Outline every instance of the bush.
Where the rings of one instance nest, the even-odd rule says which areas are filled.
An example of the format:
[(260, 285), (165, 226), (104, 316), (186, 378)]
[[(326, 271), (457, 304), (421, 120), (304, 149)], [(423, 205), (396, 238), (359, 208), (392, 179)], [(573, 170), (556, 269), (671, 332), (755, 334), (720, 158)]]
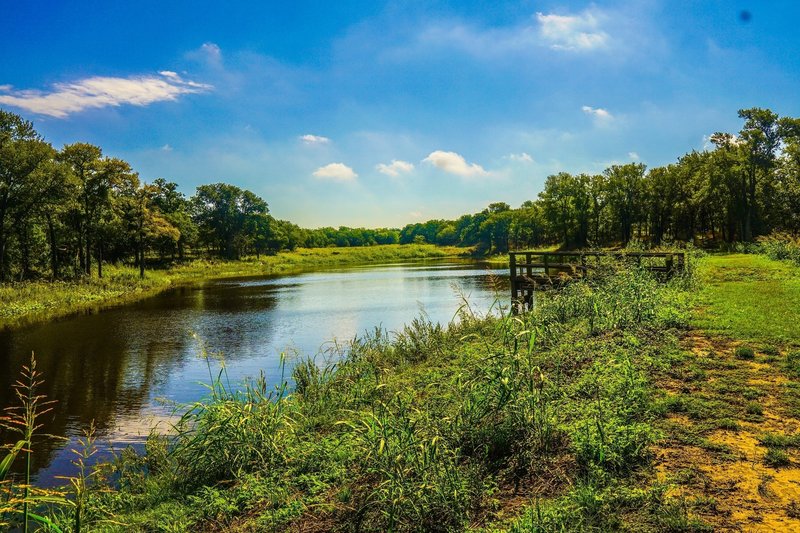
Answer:
[(768, 448), (764, 458), (764, 462), (768, 465), (776, 468), (789, 465), (791, 461), (786, 451), (778, 448)]
[(735, 349), (735, 357), (739, 359), (747, 360), (751, 360), (755, 358), (755, 353), (753, 349), (749, 347), (740, 346)]

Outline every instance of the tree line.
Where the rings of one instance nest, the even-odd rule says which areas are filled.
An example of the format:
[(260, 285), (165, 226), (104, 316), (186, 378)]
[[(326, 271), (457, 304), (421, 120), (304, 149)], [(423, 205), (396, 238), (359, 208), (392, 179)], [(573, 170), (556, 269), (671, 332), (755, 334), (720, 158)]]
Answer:
[(401, 229), (332, 228), (306, 229), (271, 216), (266, 201), (250, 191), (225, 183), (200, 185), (191, 198), (178, 191), (178, 185), (161, 178), (145, 184), (126, 161), (104, 155), (100, 146), (75, 142), (57, 151), (36, 132), (32, 123), (15, 114), (0, 110), (0, 281), (44, 277), (62, 279), (102, 272), (103, 263), (129, 262), (144, 270), (147, 260), (184, 258), (187, 253), (203, 253), (233, 259), (248, 255), (270, 254), (299, 247), (356, 246), (417, 242), (476, 247), (479, 253), (503, 253), (509, 249), (554, 244), (575, 248), (621, 244), (637, 239), (658, 245), (666, 241), (748, 241), (773, 231), (800, 232), (800, 119), (781, 117), (767, 109), (754, 108), (738, 111), (744, 123), (738, 134), (716, 133), (710, 137), (710, 149), (689, 152), (670, 165), (649, 169), (642, 163), (613, 165), (600, 174), (572, 174), (564, 172), (549, 176), (540, 195), (515, 209), (503, 202), (490, 203), (485, 210), (450, 220), (439, 219), (407, 225)]
[(572, 248), (625, 244), (635, 239), (658, 246), (665, 241), (749, 242), (758, 236), (780, 231), (797, 235), (800, 231), (800, 119), (779, 116), (768, 109), (741, 109), (737, 115), (745, 122), (738, 134), (717, 132), (709, 137), (709, 149), (687, 153), (672, 164), (650, 169), (640, 163), (613, 165), (600, 174), (572, 174), (563, 172), (547, 177), (544, 189), (534, 201), (525, 201), (517, 210), (502, 202), (491, 204), (483, 211), (453, 220), (432, 220), (402, 228), (400, 242), (426, 242), (438, 244), (477, 246), (480, 251), (500, 253), (516, 248), (556, 244)]
[(74, 143), (57, 150), (37, 133), (32, 123), (15, 114), (0, 110), (0, 281), (40, 278), (65, 279), (96, 273), (102, 278), (104, 264), (122, 262), (135, 264), (143, 274), (146, 260), (183, 259), (188, 251), (235, 259), (247, 255), (270, 254), (299, 247), (356, 246), (399, 243), (399, 230), (351, 228), (305, 230), (290, 222), (270, 216), (267, 202), (252, 192), (226, 183), (202, 184), (190, 198), (179, 191), (177, 184), (161, 178), (144, 183), (126, 161), (104, 155), (100, 147), (84, 143)]

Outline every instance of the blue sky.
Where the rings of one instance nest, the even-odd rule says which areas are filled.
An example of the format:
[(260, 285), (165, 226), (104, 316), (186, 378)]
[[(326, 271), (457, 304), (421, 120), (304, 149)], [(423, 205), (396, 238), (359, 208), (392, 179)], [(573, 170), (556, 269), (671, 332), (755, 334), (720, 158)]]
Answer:
[(698, 2), (671, 0), (584, 2), (381, 1), (184, 2), (42, 2), (33, 0), (3, 3), (4, 32), (0, 32), (0, 107), (25, 115), (57, 147), (77, 141), (99, 144), (107, 154), (127, 159), (147, 182), (161, 176), (177, 182), (190, 195), (198, 184), (225, 181), (252, 190), (267, 200), (273, 214), (311, 228), (324, 225), (400, 226), (411, 222), (478, 211), (494, 200), (517, 205), (538, 195), (547, 175), (560, 171), (599, 172), (610, 164), (640, 160), (652, 167), (669, 163), (688, 150), (703, 149), (705, 136), (716, 131), (738, 131), (738, 108), (766, 106), (783, 115), (800, 116), (800, 6), (797, 2), (709, 0)]

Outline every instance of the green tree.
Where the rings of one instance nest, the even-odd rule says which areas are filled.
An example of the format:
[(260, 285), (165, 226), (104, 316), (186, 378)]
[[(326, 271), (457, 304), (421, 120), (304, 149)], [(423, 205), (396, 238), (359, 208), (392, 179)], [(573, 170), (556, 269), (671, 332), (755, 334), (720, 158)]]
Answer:
[(195, 221), (198, 225), (201, 238), (216, 246), (220, 254), (227, 258), (232, 259), (239, 258), (251, 243), (246, 231), (251, 225), (253, 217), (268, 214), (268, 206), (266, 202), (250, 191), (244, 190), (232, 185), (221, 183), (199, 186), (192, 200)]

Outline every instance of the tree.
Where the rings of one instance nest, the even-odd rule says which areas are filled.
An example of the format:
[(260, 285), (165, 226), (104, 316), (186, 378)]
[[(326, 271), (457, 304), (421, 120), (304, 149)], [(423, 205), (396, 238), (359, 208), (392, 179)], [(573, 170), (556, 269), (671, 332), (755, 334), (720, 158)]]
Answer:
[(746, 120), (740, 135), (743, 151), (746, 182), (743, 183), (745, 191), (743, 198), (745, 206), (743, 237), (744, 241), (750, 241), (753, 237), (754, 220), (757, 216), (757, 202), (756, 198), (759, 181), (766, 180), (769, 172), (775, 164), (776, 152), (780, 145), (782, 132), (778, 119), (778, 115), (768, 109), (752, 108), (738, 111), (739, 117)]
[(255, 217), (269, 213), (267, 203), (253, 193), (228, 184), (218, 183), (199, 186), (192, 200), (195, 221), (198, 225), (201, 237), (211, 244), (215, 244), (220, 254), (227, 258), (232, 259), (239, 258), (251, 243), (245, 230)]
[(9, 239), (16, 233), (21, 247), (22, 265), (22, 276), (26, 277), (30, 270), (29, 265), (30, 248), (28, 238), (30, 215), (43, 197), (48, 197), (53, 186), (45, 167), (52, 159), (54, 152), (51, 146), (42, 139), (34, 129), (32, 124), (17, 115), (0, 110), (0, 280), (8, 279), (8, 249)]
[(639, 221), (641, 209), (642, 185), (646, 167), (643, 163), (631, 163), (623, 165), (613, 165), (604, 172), (607, 179), (608, 205), (612, 210), (622, 243), (626, 244), (633, 238), (633, 225)]

